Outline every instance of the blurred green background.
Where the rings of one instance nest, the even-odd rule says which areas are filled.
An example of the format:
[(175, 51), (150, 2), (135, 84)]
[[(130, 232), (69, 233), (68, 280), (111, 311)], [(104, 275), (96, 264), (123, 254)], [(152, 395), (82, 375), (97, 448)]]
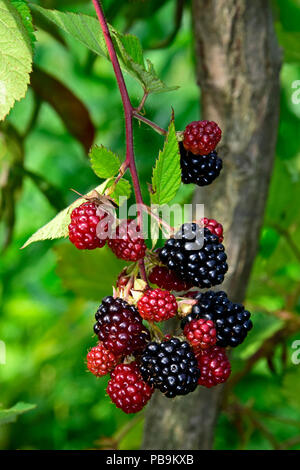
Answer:
[[(0, 166), (3, 145), (14, 145), (14, 155), (21, 154), (23, 143), (26, 172), (17, 173), (7, 194), (15, 210), (15, 217), (0, 222), (0, 240), (2, 244), (9, 240), (9, 226), (15, 221), (11, 240), (1, 255), (0, 270), (0, 339), (6, 343), (6, 365), (0, 364), (0, 406), (7, 409), (20, 401), (35, 404), (36, 408), (20, 417), (17, 422), (0, 426), (0, 449), (75, 449), (104, 448), (138, 449), (141, 441), (144, 415), (127, 416), (111, 404), (105, 394), (106, 378), (97, 380), (86, 371), (85, 358), (87, 350), (96, 343), (92, 335), (93, 315), (102, 298), (109, 290), (118, 266), (105, 266), (105, 283), (101, 282), (104, 270), (101, 258), (93, 253), (77, 253), (67, 241), (39, 242), (21, 251), (20, 248), (29, 236), (54, 216), (57, 210), (75, 199), (70, 187), (84, 194), (99, 183), (90, 168), (84, 147), (67, 131), (65, 123), (49, 103), (37, 101), (33, 90), (29, 89), (26, 97), (14, 107), (6, 121), (8, 128), (0, 137)], [(300, 2), (296, 0), (280, 0), (273, 3), (276, 28), (284, 53), (284, 62), (281, 74), (281, 112), (276, 158), (260, 245), (247, 294), (246, 305), (253, 312), (254, 328), (248, 340), (233, 353), (233, 376), (216, 430), (215, 449), (300, 449), (300, 366), (292, 363), (293, 342), (300, 339), (300, 213), (299, 208), (300, 190), (300, 104), (292, 99), (294, 82), (300, 79)], [(160, 77), (169, 85), (179, 85), (181, 90), (150, 97), (147, 103), (147, 115), (163, 127), (167, 127), (172, 106), (175, 110), (177, 130), (183, 128), (189, 121), (201, 118), (199, 90), (196, 84), (190, 5), (186, 2), (180, 28), (167, 48), (151, 49), (173, 32), (175, 1), (146, 2), (141, 9), (139, 2), (118, 2), (106, 0), (104, 4), (110, 21), (119, 29), (133, 32), (139, 36)], [(47, 32), (40, 30), (36, 33), (35, 64), (62, 82), (82, 101), (89, 111), (96, 130), (95, 142), (104, 144), (124, 156), (124, 125), (120, 98), (110, 64), (102, 58), (95, 58), (78, 43), (63, 34), (60, 42)], [(135, 123), (135, 145), (144, 194), (152, 166), (163, 141), (150, 130)], [(47, 0), (36, 2), (46, 7), (93, 13), (91, 2)], [(130, 77), (126, 77), (133, 101), (137, 105), (141, 97), (140, 90)], [(181, 189), (178, 199), (182, 202), (191, 200), (193, 188), (189, 186)], [(74, 116), (80, 125), (82, 118), (79, 114)]]

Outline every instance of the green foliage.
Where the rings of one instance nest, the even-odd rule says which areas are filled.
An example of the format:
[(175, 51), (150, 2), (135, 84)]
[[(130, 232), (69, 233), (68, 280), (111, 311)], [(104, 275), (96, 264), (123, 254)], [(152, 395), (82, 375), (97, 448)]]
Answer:
[[(169, 88), (157, 77), (152, 63), (148, 60), (146, 66), (145, 64), (141, 46), (138, 39), (132, 35), (123, 35), (110, 26), (110, 32), (122, 67), (139, 82), (147, 93), (158, 93), (173, 90), (175, 87)], [(101, 56), (109, 59), (109, 55), (99, 23), (96, 18), (85, 15), (68, 12), (66, 13), (54, 10), (48, 10), (35, 5), (31, 7), (49, 20), (83, 44), (93, 52)]]
[[(36, 412), (24, 414), (16, 423), (1, 425), (0, 449), (86, 449), (95, 448), (119, 435), (132, 419), (110, 404), (105, 391), (107, 378), (97, 380), (86, 371), (85, 356), (96, 340), (92, 332), (94, 314), (104, 295), (110, 294), (113, 282), (123, 266), (106, 248), (92, 252), (78, 252), (70, 243), (34, 243), (25, 250), (19, 251), (29, 235), (54, 216), (55, 210), (43, 192), (38, 190), (29, 177), (23, 174), (23, 189), (19, 186), (23, 158), (21, 141), (18, 136), (26, 131), (34, 110), (32, 90), (14, 107), (6, 121), (11, 130), (1, 128), (0, 143), (1, 183), (4, 169), (9, 164), (14, 173), (13, 186), (19, 197), (15, 212), (16, 226), (11, 244), (1, 256), (0, 271), (0, 294), (1, 308), (0, 339), (7, 344), (7, 365), (0, 365), (1, 382), (0, 401), (4, 409), (17, 402), (37, 403)], [(279, 137), (264, 226), (247, 296), (247, 306), (253, 314), (254, 328), (245, 343), (232, 353), (233, 373), (243, 370), (246, 361), (273, 335), (282, 328), (282, 321), (274, 314), (288, 307), (296, 314), (300, 314), (299, 287), (300, 259), (281, 229), (285, 228), (297, 247), (300, 242), (299, 215), (300, 143), (297, 137), (300, 115), (299, 106), (291, 103), (292, 83), (299, 78), (299, 64), (294, 61), (283, 66)], [(299, 338), (299, 333), (274, 348), (272, 357), (276, 372), (271, 372), (266, 359), (262, 358), (234, 389), (233, 403), (246, 407), (240, 415), (222, 412), (218, 422), (215, 443), (215, 449), (271, 449), (272, 445), (265, 434), (258, 431), (249, 418), (251, 410), (278, 442), (291, 441), (287, 448), (299, 449), (296, 439), (299, 434), (300, 411), (298, 395), (300, 367), (291, 363), (292, 341)], [(96, 127), (96, 141), (120, 155), (124, 152), (123, 127), (120, 122), (122, 107), (110, 64), (100, 57), (90, 66), (89, 57), (81, 43), (62, 33), (58, 35), (53, 23), (49, 23), (47, 35), (39, 30), (35, 61), (39, 68), (51, 75), (76, 94), (87, 108)], [(48, 178), (50, 184), (55, 185), (69, 204), (75, 199), (69, 188), (75, 188), (83, 193), (99, 184), (78, 138), (66, 126), (66, 121), (50, 103), (43, 100), (36, 123), (25, 141), (26, 169)], [(166, 94), (150, 98), (146, 116), (166, 128), (169, 123), (166, 111), (172, 104), (176, 111), (176, 125), (181, 130), (190, 121), (200, 118), (198, 106), (199, 98), (194, 76), (194, 55), (190, 22), (190, 12), (186, 10), (183, 26), (174, 43), (166, 50), (148, 52), (162, 79), (171, 85), (180, 84), (181, 90), (173, 103)], [(134, 2), (107, 0), (115, 24), (122, 30), (125, 22), (141, 18), (129, 30), (139, 36), (144, 45), (165, 37), (172, 27), (171, 20), (175, 2)], [(161, 137), (135, 122), (135, 147), (143, 195), (147, 198), (149, 177), (158, 149), (162, 147)], [(297, 33), (296, 12), (288, 13), (288, 6), (296, 1), (280, 0), (280, 20), (286, 32)], [(121, 449), (138, 449), (141, 443), (143, 422), (141, 418), (121, 441)], [(47, 0), (47, 7), (66, 8), (91, 12), (91, 2), (64, 0)], [(178, 203), (191, 202), (193, 185), (181, 185), (174, 199)], [(128, 78), (129, 92), (137, 106), (139, 95), (136, 84)], [(122, 178), (117, 186), (119, 192), (130, 192), (130, 182)], [(4, 226), (0, 223), (0, 242), (4, 237)], [(112, 179), (103, 184), (103, 189), (114, 184)]]
[(172, 120), (169, 126), (168, 132), (163, 149), (160, 153), (153, 172), (152, 181), (152, 188), (151, 199), (152, 203), (161, 205), (166, 204), (174, 198), (181, 184), (181, 178), (180, 157), (178, 144), (176, 136), (174, 121)]
[(15, 102), (24, 97), (29, 83), (29, 77), (32, 67), (32, 49), (30, 40), (30, 36), (22, 21), (22, 19), (17, 9), (7, 0), (0, 0), (1, 17), (0, 30), (0, 40), (2, 44), (6, 44), (2, 54), (2, 60), (0, 74), (0, 120), (3, 120)]
[(117, 174), (121, 164), (119, 157), (111, 151), (103, 146), (99, 146), (95, 145), (91, 150), (89, 156), (90, 156), (91, 164), (93, 170), (98, 177), (103, 178), (109, 178), (114, 176)]
[(36, 405), (20, 402), (15, 405), (9, 409), (0, 409), (0, 426), (4, 424), (12, 423), (16, 422), (17, 418), (24, 413), (25, 413), (32, 410), (36, 407)]

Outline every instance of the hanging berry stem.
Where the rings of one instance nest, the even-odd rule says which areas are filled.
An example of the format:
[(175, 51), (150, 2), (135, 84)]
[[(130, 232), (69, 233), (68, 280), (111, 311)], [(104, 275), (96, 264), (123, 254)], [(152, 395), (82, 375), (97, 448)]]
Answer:
[[(129, 168), (131, 174), (136, 200), (137, 204), (144, 205), (135, 161), (133, 141), (133, 127), (132, 122), (134, 113), (134, 109), (130, 100), (125, 82), (110, 33), (101, 4), (100, 0), (92, 0), (100, 23), (109, 54), (113, 67), (123, 103), (125, 117), (126, 139), (126, 158), (124, 166), (126, 169)], [(143, 259), (140, 263), (140, 271), (142, 276), (146, 282), (144, 262)], [(142, 225), (143, 223), (141, 210), (138, 214), (139, 224), (142, 232)]]

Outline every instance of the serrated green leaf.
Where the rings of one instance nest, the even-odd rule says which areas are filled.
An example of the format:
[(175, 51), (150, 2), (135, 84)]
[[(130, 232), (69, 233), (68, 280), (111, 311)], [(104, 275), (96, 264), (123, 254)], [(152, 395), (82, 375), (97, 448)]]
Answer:
[(30, 9), (26, 0), (11, 0), (12, 5), (17, 9), (22, 18), (24, 25), (28, 32), (31, 42), (32, 47), (34, 47), (34, 43), (36, 40), (34, 33), (34, 31), (31, 13)]
[[(131, 185), (129, 181), (125, 179), (121, 179), (117, 184), (113, 192), (109, 195), (119, 206), (119, 199), (120, 197), (124, 197), (129, 198), (131, 194)], [(111, 187), (114, 183), (113, 181), (110, 181), (107, 186), (107, 188)]]
[[(70, 216), (72, 211), (77, 207), (84, 202), (84, 198), (79, 198), (69, 206), (60, 212), (49, 222), (34, 233), (25, 243), (22, 247), (22, 249), (34, 242), (51, 239), (66, 238), (68, 235), (68, 226), (70, 223)], [(100, 194), (104, 194), (103, 193), (107, 186), (108, 182), (107, 180), (99, 186), (94, 189)], [(91, 195), (92, 191), (87, 194), (87, 195)]]
[(176, 136), (174, 121), (171, 121), (168, 131), (163, 150), (159, 154), (154, 170), (153, 169), (152, 184), (153, 194), (151, 194), (151, 203), (160, 205), (166, 204), (174, 198), (181, 183), (181, 174), (180, 161), (179, 148)]
[[(148, 93), (157, 93), (169, 91), (176, 89), (178, 87), (167, 87), (158, 77), (151, 62), (149, 60), (145, 66), (142, 47), (138, 38), (132, 35), (124, 34), (121, 33), (111, 26), (109, 27), (112, 38), (120, 63), (121, 67), (137, 80)], [(36, 5), (31, 5), (33, 11), (36, 11), (82, 43), (93, 52), (103, 57), (109, 58), (108, 52), (98, 19), (87, 15), (46, 9)]]
[(111, 151), (105, 147), (101, 145), (101, 146), (94, 145), (91, 150), (89, 155), (91, 160), (91, 165), (93, 170), (98, 177), (103, 178), (109, 178), (114, 176), (118, 173), (121, 163), (119, 157)]
[(36, 408), (36, 405), (32, 404), (22, 403), (24, 402), (18, 402), (18, 403), (9, 409), (3, 410), (0, 409), (0, 425), (11, 423), (16, 421), (17, 417), (26, 412), (30, 411), (35, 408)]
[(29, 75), (32, 69), (32, 49), (29, 34), (23, 23), (22, 19), (17, 9), (7, 0), (0, 0), (0, 12), (1, 16), (0, 29), (1, 56), (0, 67), (0, 120), (4, 119), (16, 101), (24, 97), (29, 83)]

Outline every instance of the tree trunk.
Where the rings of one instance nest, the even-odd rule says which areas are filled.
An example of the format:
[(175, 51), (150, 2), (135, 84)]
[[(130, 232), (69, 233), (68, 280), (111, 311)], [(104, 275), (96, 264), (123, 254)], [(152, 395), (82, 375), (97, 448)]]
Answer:
[[(279, 109), (279, 77), (281, 58), (274, 31), (270, 6), (266, 0), (193, 0), (193, 16), (197, 62), (197, 77), (202, 96), (202, 115), (204, 119), (215, 120), (223, 130), (222, 141), (218, 148), (224, 167), (219, 178), (209, 187), (197, 188), (194, 203), (205, 203), (205, 215), (221, 222), (224, 226), (226, 251), (228, 256), (229, 271), (221, 288), (226, 290), (232, 300), (243, 301), (251, 269), (257, 250), (258, 239), (263, 218), (276, 143)], [(214, 430), (223, 390), (222, 385), (212, 389), (200, 388), (192, 394), (171, 400), (156, 392), (147, 410), (143, 449), (209, 449), (213, 446)]]

